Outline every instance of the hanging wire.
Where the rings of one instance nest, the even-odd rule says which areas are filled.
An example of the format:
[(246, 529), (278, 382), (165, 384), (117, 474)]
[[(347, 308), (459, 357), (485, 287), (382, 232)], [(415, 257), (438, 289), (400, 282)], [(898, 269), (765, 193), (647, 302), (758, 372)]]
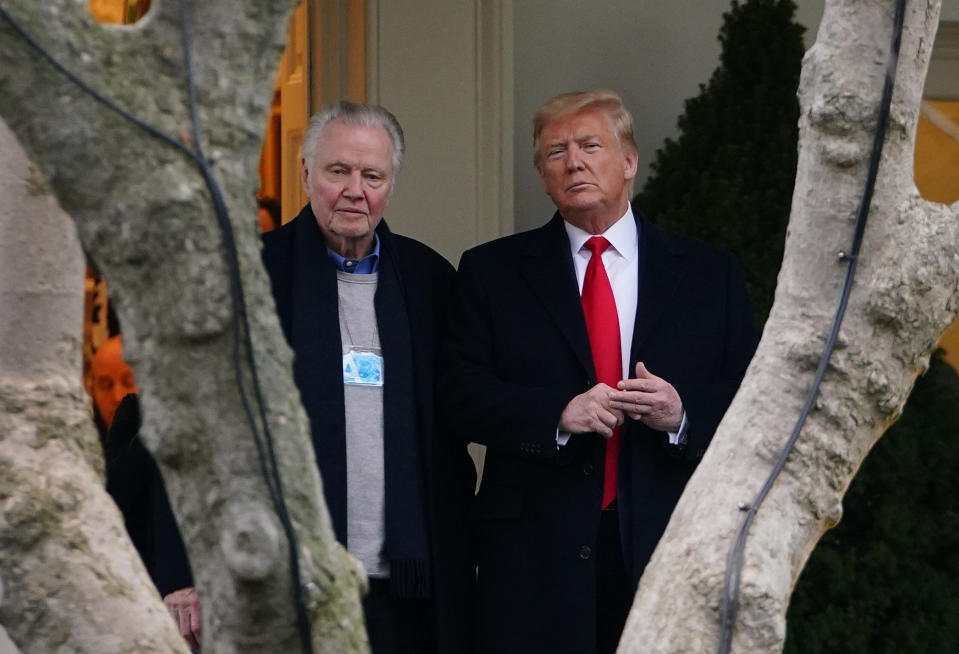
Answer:
[(905, 0), (897, 0), (894, 18), (889, 60), (886, 70), (879, 111), (867, 176), (857, 214), (852, 246), (849, 252), (839, 252), (839, 259), (847, 264), (846, 276), (832, 325), (815, 377), (800, 415), (790, 436), (779, 456), (774, 467), (751, 504), (739, 507), (746, 513), (727, 558), (721, 607), (719, 654), (727, 654), (731, 651), (733, 635), (738, 611), (744, 552), (749, 530), (755, 516), (785, 465), (787, 459), (813, 406), (837, 340), (853, 283), (865, 227), (869, 212), (889, 120), (892, 96), (898, 63), (904, 18)]
[[(233, 342), (232, 352), (235, 377), (245, 414), (253, 435), (261, 471), (276, 512), (287, 539), (299, 637), (304, 654), (312, 654), (312, 639), (305, 587), (301, 582), (297, 540), (283, 492), (282, 481), (258, 376), (242, 285), (238, 253), (232, 226), (222, 191), (203, 152), (201, 125), (197, 109), (194, 72), (192, 62), (190, 24), (185, 0), (180, 0), (181, 28), (192, 125), (193, 149), (137, 118), (86, 84), (51, 55), (0, 5), (0, 15), (24, 41), (73, 84), (100, 104), (142, 130), (185, 155), (198, 167), (210, 194), (227, 258), (233, 314), (232, 322)], [(251, 404), (243, 371), (244, 363), (249, 366), (253, 399), (263, 431), (262, 436)]]
[[(312, 653), (312, 639), (305, 587), (301, 582), (297, 538), (285, 500), (281, 476), (258, 377), (250, 328), (239, 270), (239, 259), (229, 214), (220, 188), (203, 152), (200, 120), (196, 100), (195, 77), (192, 62), (190, 23), (187, 11), (187, 0), (180, 0), (181, 23), (184, 49), (184, 63), (187, 74), (190, 110), (196, 159), (211, 194), (229, 262), (233, 316), (233, 354), (236, 379), (245, 413), (253, 434), (263, 477), (267, 484), (276, 513), (281, 522), (287, 540), (298, 629), (303, 653)], [(253, 389), (254, 399), (263, 429), (262, 439), (257, 429), (257, 422), (247, 396), (242, 371), (241, 337), (244, 343)], [(264, 440), (266, 453), (264, 458)]]

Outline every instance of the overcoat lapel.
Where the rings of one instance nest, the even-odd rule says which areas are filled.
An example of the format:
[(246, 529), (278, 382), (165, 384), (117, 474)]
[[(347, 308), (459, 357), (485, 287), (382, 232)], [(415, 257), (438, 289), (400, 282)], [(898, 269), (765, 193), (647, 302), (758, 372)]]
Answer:
[[(639, 270), (639, 285), (636, 314), (630, 353), (630, 365), (629, 376), (633, 376), (635, 363), (643, 358), (642, 353), (653, 327), (669, 316), (678, 286), (685, 271), (681, 265), (682, 253), (669, 239), (638, 212), (634, 209), (640, 243)], [(633, 476), (638, 464), (636, 458), (642, 456), (643, 448), (637, 445), (649, 438), (649, 434), (636, 434), (633, 430), (647, 429), (639, 423), (629, 421), (623, 433), (618, 470), (618, 504), (620, 523), (620, 533), (623, 559), (631, 579), (636, 583), (642, 571), (634, 565), (634, 541), (637, 535), (633, 533), (635, 505), (633, 494), (634, 484)]]
[(684, 272), (681, 262), (681, 252), (654, 226), (634, 210), (640, 232), (639, 285), (637, 307), (630, 353), (631, 366), (640, 359), (640, 354), (653, 328), (666, 316)]
[(557, 212), (551, 221), (541, 228), (543, 238), (531, 238), (528, 255), (522, 263), (522, 271), (534, 294), (538, 296), (559, 330), (591, 379), (595, 379), (595, 374), (584, 315), (573, 266), (568, 240), (561, 217)]

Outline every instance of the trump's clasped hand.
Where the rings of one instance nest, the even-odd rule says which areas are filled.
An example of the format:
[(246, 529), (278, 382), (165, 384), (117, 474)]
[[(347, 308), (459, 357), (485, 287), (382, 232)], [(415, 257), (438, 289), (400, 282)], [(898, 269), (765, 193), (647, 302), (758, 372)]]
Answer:
[(636, 377), (618, 382), (618, 390), (609, 390), (609, 405), (610, 409), (622, 412), (631, 419), (639, 421), (654, 430), (674, 433), (678, 431), (682, 423), (683, 405), (678, 393), (669, 382), (649, 372), (642, 362), (637, 362), (635, 369)]
[(683, 415), (683, 404), (675, 388), (667, 381), (649, 372), (641, 361), (635, 367), (636, 377), (619, 381), (615, 389), (603, 383), (599, 383), (571, 400), (561, 415), (559, 425), (560, 431), (571, 433), (596, 433), (606, 438), (611, 437), (615, 427), (622, 424), (626, 417), (639, 421), (655, 430), (674, 433), (679, 431)]
[(624, 417), (623, 411), (611, 407), (611, 396), (616, 390), (604, 383), (598, 383), (587, 391), (575, 397), (567, 404), (560, 417), (559, 430), (570, 434), (589, 433), (593, 432), (601, 435), (606, 438), (610, 438), (615, 427), (622, 424)]

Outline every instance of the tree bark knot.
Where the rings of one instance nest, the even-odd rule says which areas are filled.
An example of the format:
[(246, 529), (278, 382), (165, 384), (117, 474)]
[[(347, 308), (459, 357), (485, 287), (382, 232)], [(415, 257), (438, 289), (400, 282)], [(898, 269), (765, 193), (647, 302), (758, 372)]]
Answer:
[(228, 510), (221, 534), (220, 545), (228, 566), (240, 581), (262, 581), (273, 575), (277, 562), (281, 560), (280, 551), (280, 535), (274, 517), (260, 503), (234, 503)]

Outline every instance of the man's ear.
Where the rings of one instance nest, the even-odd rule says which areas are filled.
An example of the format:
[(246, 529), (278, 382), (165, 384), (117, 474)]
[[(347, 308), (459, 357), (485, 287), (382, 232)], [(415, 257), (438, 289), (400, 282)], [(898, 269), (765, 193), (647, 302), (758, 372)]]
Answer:
[(300, 161), (301, 171), (301, 181), (305, 193), (308, 200), (310, 198), (309, 177), (309, 171), (305, 161), (305, 158), (301, 157)]
[(625, 161), (624, 172), (624, 179), (631, 179), (635, 177), (638, 169), (638, 153), (635, 149), (629, 148), (624, 154)]

